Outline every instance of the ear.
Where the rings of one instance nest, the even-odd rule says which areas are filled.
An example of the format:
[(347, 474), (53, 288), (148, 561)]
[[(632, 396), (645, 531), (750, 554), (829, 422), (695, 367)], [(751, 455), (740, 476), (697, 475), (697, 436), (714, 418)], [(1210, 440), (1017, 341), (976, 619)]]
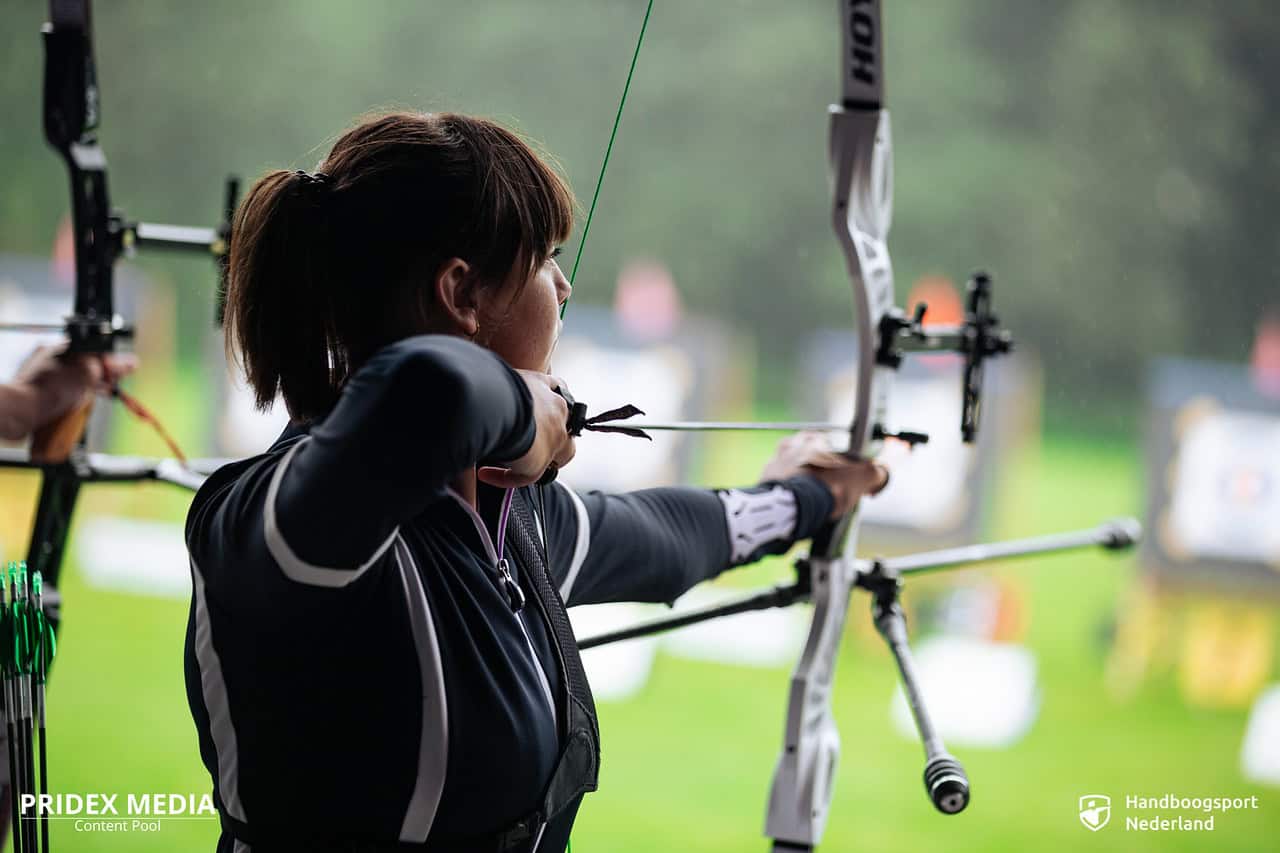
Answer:
[(478, 290), (472, 278), (469, 264), (460, 258), (454, 257), (445, 261), (438, 269), (432, 283), (437, 303), (442, 313), (441, 319), (446, 323), (450, 331), (471, 339), (478, 333), (480, 316), (478, 300)]

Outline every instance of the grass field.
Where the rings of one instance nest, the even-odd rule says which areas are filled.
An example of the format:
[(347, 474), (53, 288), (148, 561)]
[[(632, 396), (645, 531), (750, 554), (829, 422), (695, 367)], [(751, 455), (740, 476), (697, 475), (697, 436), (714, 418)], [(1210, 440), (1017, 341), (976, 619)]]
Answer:
[[(834, 701), (843, 740), (843, 755), (823, 850), (850, 851), (1280, 850), (1280, 791), (1247, 785), (1237, 769), (1245, 711), (1212, 712), (1186, 707), (1168, 679), (1155, 679), (1129, 700), (1113, 699), (1102, 682), (1106, 647), (1100, 633), (1135, 570), (1132, 558), (1086, 553), (991, 569), (1021, 577), (1030, 598), (1029, 644), (1037, 654), (1043, 697), (1041, 714), (1029, 736), (1009, 750), (956, 749), (973, 782), (973, 803), (963, 815), (947, 818), (934, 813), (922, 792), (920, 748), (893, 731), (885, 709), (895, 680), (890, 657), (861, 631), (850, 634), (841, 658)], [(636, 699), (600, 707), (604, 747), (601, 790), (587, 799), (573, 841), (574, 853), (687, 850), (710, 851), (764, 850), (761, 832), (768, 782), (780, 741), (787, 671), (715, 665), (659, 656), (649, 683)], [(197, 758), (194, 731), (186, 710), (181, 671), (186, 603), (111, 593), (87, 587), (72, 562), (64, 571), (64, 625), (50, 696), (51, 766), (56, 791), (206, 792), (209, 782)], [(994, 535), (1016, 536), (1091, 525), (1110, 515), (1141, 513), (1140, 474), (1133, 447), (1060, 438), (1003, 465)], [(1156, 795), (1168, 792), (1188, 796), (1260, 796), (1260, 810), (1219, 815), (1213, 833), (1127, 833), (1116, 817), (1102, 832), (1088, 833), (1078, 821), (1076, 798), (1085, 793)], [(54, 847), (66, 851), (211, 851), (217, 828), (214, 821), (168, 821), (158, 834), (77, 834), (68, 822), (54, 827)], [(182, 518), (185, 496), (160, 486), (91, 488), (83, 510)], [(708, 477), (721, 481), (748, 481), (768, 449), (759, 442), (734, 440), (709, 458)], [(776, 561), (732, 580), (736, 584), (768, 580), (788, 570)], [(865, 620), (865, 600), (859, 594), (850, 619)], [(5, 500), (27, 488), (6, 480)], [(22, 527), (16, 514), (6, 521), (6, 531)]]

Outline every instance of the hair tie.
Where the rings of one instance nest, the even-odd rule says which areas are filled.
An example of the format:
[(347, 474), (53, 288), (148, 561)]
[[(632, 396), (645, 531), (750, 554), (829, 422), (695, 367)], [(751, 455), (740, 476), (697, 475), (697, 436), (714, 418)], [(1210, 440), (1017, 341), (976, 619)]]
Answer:
[(301, 170), (296, 170), (293, 175), (301, 182), (299, 189), (301, 194), (317, 202), (326, 194), (331, 185), (330, 177), (322, 172), (311, 173)]

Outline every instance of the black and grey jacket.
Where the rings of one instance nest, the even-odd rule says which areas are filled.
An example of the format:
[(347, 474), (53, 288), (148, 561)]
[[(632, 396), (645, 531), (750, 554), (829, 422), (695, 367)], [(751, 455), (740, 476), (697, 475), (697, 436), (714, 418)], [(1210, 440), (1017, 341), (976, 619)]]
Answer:
[[(535, 607), (514, 612), (495, 568), (499, 490), (481, 486), (477, 510), (449, 487), (459, 474), (479, 464), (518, 458), (533, 441), (532, 403), (523, 380), (491, 353), (459, 338), (421, 335), (382, 349), (351, 378), (332, 413), (309, 428), (290, 427), (266, 453), (225, 466), (212, 475), (195, 497), (185, 527), (194, 586), (184, 655), (189, 702), (224, 829), (217, 851), (328, 850), (466, 850), (463, 839), (484, 838), (537, 807), (559, 753), (556, 703), (564, 688), (552, 632)], [(831, 510), (831, 494), (815, 478), (798, 477), (740, 490), (657, 488), (625, 494), (576, 493), (557, 482), (532, 503), (554, 585), (568, 606), (613, 601), (670, 601), (703, 580), (813, 534)], [(577, 804), (526, 845), (529, 851), (563, 851)]]

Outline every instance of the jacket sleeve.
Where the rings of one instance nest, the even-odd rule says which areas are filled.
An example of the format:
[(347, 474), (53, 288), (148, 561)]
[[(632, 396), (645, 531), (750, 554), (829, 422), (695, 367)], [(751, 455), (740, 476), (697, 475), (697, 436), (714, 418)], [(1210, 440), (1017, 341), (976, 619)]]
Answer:
[(580, 495), (558, 482), (545, 491), (545, 513), (552, 574), (568, 606), (619, 601), (672, 602), (693, 586), (732, 567), (753, 562), (770, 553), (783, 553), (798, 541), (811, 537), (831, 512), (833, 498), (827, 488), (814, 477), (800, 476), (738, 489), (656, 488), (621, 494), (590, 492)]
[(522, 379), (493, 353), (456, 337), (431, 335), (405, 339), (380, 350), (350, 378), (335, 409), (279, 461), (262, 497), (266, 544), (278, 564), (293, 579), (325, 586), (342, 586), (378, 559), (392, 541), (398, 525), (446, 494), (448, 484), (461, 472), (477, 464), (510, 461), (526, 453), (535, 435), (531, 396)]

